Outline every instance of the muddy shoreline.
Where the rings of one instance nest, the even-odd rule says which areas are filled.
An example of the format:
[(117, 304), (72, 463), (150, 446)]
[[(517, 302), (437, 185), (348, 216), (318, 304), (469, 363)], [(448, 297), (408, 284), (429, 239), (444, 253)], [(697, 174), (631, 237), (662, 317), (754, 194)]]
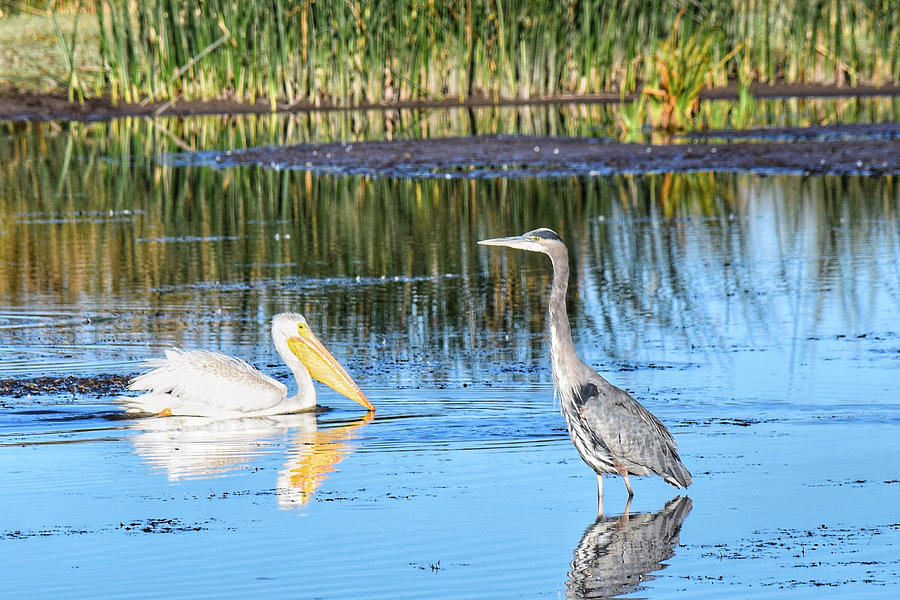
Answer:
[[(239, 115), (272, 113), (272, 108), (267, 100), (259, 99), (254, 103), (229, 99), (128, 103), (113, 104), (108, 98), (88, 98), (83, 103), (69, 102), (64, 93), (41, 94), (10, 88), (0, 90), (0, 121), (46, 120), (100, 121), (126, 117), (171, 117), (201, 115)], [(379, 103), (350, 106), (306, 103), (277, 104), (276, 112), (295, 113), (356, 109), (361, 110), (382, 110), (416, 108), (506, 106), (575, 103), (617, 103), (624, 99), (617, 93), (574, 95), (544, 97), (496, 99), (488, 97), (473, 98), (464, 102), (453, 99), (426, 101), (404, 101), (387, 104)], [(900, 85), (843, 87), (802, 84), (752, 84), (749, 92), (756, 98), (900, 96)], [(706, 90), (701, 96), (706, 99), (737, 99), (737, 87), (730, 86)], [(625, 96), (625, 101), (633, 98), (634, 94)]]
[[(707, 131), (652, 145), (583, 138), (492, 136), (363, 142), (351, 145), (340, 143), (240, 150), (173, 158), (175, 164), (204, 164), (216, 166), (252, 165), (375, 176), (462, 178), (591, 175), (654, 172), (733, 171), (806, 174), (885, 175), (900, 174), (900, 122), (806, 127), (769, 128), (738, 131)], [(126, 117), (264, 114), (272, 111), (267, 101), (251, 103), (223, 100), (112, 105), (107, 99), (89, 99), (83, 104), (71, 103), (59, 95), (40, 95), (8, 89), (0, 92), (0, 121), (53, 120), (100, 121)], [(751, 90), (755, 97), (900, 96), (900, 86), (843, 88), (801, 85), (757, 85)], [(620, 96), (612, 94), (506, 101), (504, 105), (620, 102)], [(475, 99), (464, 105), (454, 101), (403, 103), (352, 107), (361, 111), (422, 107), (475, 107), (493, 104), (489, 99)], [(344, 109), (340, 107), (298, 104), (278, 107), (279, 112), (297, 113)], [(707, 90), (707, 98), (736, 98), (735, 88)]]
[(879, 135), (862, 139), (827, 139), (827, 128), (816, 128), (825, 141), (713, 143), (631, 144), (594, 139), (520, 136), (485, 136), (380, 142), (316, 144), (271, 148), (260, 148), (201, 155), (198, 161), (188, 156), (182, 164), (213, 164), (225, 167), (251, 165), (282, 169), (302, 169), (374, 176), (467, 178), (539, 176), (598, 175), (624, 173), (719, 171), (748, 171), (768, 173), (882, 175), (900, 174), (900, 123), (878, 125)]

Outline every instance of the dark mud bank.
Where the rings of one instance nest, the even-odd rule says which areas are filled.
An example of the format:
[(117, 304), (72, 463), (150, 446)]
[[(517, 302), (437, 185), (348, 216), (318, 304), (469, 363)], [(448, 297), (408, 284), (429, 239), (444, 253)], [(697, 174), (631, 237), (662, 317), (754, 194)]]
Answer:
[(900, 122), (865, 126), (865, 132), (831, 130), (825, 126), (780, 134), (778, 130), (754, 131), (752, 137), (761, 141), (719, 142), (682, 138), (676, 143), (654, 145), (616, 142), (598, 139), (510, 136), (489, 136), (412, 140), (298, 145), (168, 157), (177, 164), (200, 164), (224, 166), (254, 165), (279, 169), (302, 169), (350, 174), (396, 177), (460, 177), (464, 178), (577, 175), (601, 175), (625, 173), (714, 171), (749, 171), (767, 173), (885, 175), (900, 173)]

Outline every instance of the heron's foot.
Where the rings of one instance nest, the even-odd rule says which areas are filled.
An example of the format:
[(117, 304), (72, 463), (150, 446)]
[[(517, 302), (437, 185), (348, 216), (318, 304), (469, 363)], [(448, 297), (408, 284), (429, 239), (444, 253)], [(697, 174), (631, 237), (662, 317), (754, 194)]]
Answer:
[(165, 417), (172, 416), (173, 414), (171, 408), (166, 408), (156, 414), (156, 416), (161, 417)]

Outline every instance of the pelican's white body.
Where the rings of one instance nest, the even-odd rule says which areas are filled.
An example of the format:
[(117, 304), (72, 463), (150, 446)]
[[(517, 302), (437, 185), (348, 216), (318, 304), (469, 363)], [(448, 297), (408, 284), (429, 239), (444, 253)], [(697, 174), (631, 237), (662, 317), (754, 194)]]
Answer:
[(306, 323), (303, 316), (291, 313), (275, 315), (272, 324), (272, 337), (277, 350), (296, 378), (298, 386), (297, 394), (288, 398), (288, 386), (266, 375), (243, 360), (219, 353), (202, 350), (171, 349), (166, 351), (165, 358), (147, 360), (145, 364), (151, 370), (132, 380), (128, 389), (147, 391), (143, 396), (122, 399), (128, 411), (158, 414), (168, 410), (172, 415), (216, 417), (220, 418), (276, 415), (314, 409), (316, 405), (316, 392), (309, 372), (289, 348), (287, 342), (288, 338), (296, 335), (298, 322)]

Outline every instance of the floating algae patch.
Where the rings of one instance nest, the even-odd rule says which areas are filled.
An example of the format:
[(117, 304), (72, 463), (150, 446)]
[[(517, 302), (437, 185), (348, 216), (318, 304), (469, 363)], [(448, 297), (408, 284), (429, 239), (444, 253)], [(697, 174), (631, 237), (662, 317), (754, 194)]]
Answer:
[(108, 525), (97, 528), (79, 528), (68, 525), (55, 527), (33, 531), (26, 531), (16, 530), (0, 532), (0, 539), (17, 540), (32, 538), (62, 537), (93, 535), (104, 533), (116, 532), (132, 534), (168, 534), (207, 531), (215, 519), (191, 523), (186, 523), (177, 518), (154, 517), (121, 522), (116, 525)]
[[(764, 588), (788, 589), (795, 588), (843, 588), (850, 585), (878, 588), (895, 585), (900, 573), (900, 557), (883, 551), (884, 544), (893, 545), (900, 543), (900, 522), (879, 525), (861, 526), (848, 526), (844, 524), (821, 525), (808, 529), (793, 529), (785, 528), (756, 530), (748, 537), (732, 542), (690, 549), (700, 552), (701, 556), (723, 563), (734, 561), (752, 563), (756, 562), (765, 563), (768, 573), (756, 584)], [(727, 577), (729, 585), (743, 585), (739, 579)]]
[(127, 388), (130, 377), (114, 375), (82, 377), (73, 376), (59, 377), (40, 377), (29, 379), (6, 379), (0, 380), (0, 397), (20, 398), (24, 396), (39, 395), (81, 395), (98, 397), (124, 392)]

